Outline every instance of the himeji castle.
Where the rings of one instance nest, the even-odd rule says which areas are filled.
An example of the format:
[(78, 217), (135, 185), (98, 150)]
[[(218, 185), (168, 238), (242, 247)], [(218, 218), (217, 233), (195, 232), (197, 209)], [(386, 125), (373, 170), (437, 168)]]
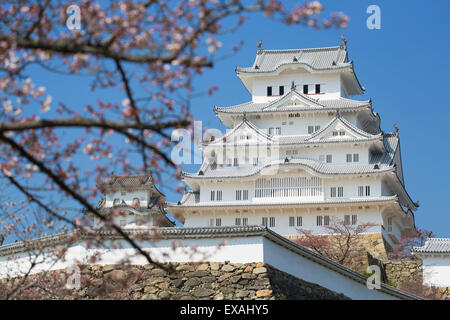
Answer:
[(415, 228), (413, 212), (418, 206), (405, 190), (398, 128), (394, 125), (394, 131), (388, 133), (381, 131), (379, 114), (373, 111), (372, 100), (360, 101), (349, 97), (363, 94), (365, 90), (356, 76), (353, 62), (349, 61), (346, 41), (343, 37), (341, 45), (332, 47), (284, 50), (265, 50), (258, 44), (256, 57), (251, 67), (236, 67), (236, 74), (252, 97), (251, 101), (228, 107), (214, 106), (214, 112), (228, 129), (223, 136), (206, 135), (201, 146), (205, 158), (198, 172), (181, 174), (188, 187), (179, 203), (170, 203), (168, 210), (185, 216), (184, 227), (262, 225), (288, 238), (299, 236), (298, 228), (308, 229), (317, 234), (325, 233), (326, 226), (338, 219), (349, 225), (374, 223), (366, 232), (375, 247), (381, 244), (387, 250), (395, 245), (404, 233)]

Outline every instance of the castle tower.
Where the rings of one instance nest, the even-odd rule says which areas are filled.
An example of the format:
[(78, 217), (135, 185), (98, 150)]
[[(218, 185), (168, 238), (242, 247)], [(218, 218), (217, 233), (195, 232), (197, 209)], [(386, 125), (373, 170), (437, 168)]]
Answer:
[[(97, 186), (101, 192), (106, 196), (100, 200), (97, 209), (104, 215), (113, 214), (115, 224), (125, 229), (142, 229), (154, 227), (163, 227), (174, 226), (174, 223), (168, 219), (164, 210), (164, 195), (156, 188), (151, 174), (144, 174), (140, 175), (112, 175)], [(94, 227), (100, 227), (101, 223), (100, 219), (94, 218)]]
[(379, 115), (373, 111), (371, 101), (352, 100), (350, 96), (363, 94), (364, 90), (357, 79), (352, 61), (349, 61), (345, 38), (341, 45), (333, 47), (287, 50), (263, 50), (259, 44), (253, 66), (244, 68), (236, 68), (237, 75), (251, 95), (251, 101), (234, 106), (214, 108), (215, 113), (229, 130), (223, 137), (207, 136), (203, 143), (204, 161), (197, 173), (183, 173), (184, 182), (190, 187), (179, 202), (169, 204), (169, 211), (185, 216), (185, 226), (263, 225), (288, 238), (299, 236), (297, 228), (312, 230), (315, 234), (324, 234), (324, 227), (337, 217), (349, 225), (368, 223), (376, 224), (365, 232), (375, 255), (396, 244), (404, 233), (415, 228), (413, 212), (418, 206), (407, 193), (404, 182), (398, 129), (390, 133), (381, 132)]

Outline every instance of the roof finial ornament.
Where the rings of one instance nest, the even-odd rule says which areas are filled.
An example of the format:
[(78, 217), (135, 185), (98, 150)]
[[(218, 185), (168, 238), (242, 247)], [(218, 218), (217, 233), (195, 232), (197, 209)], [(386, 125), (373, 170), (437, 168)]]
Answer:
[(398, 133), (399, 129), (397, 125), (395, 124), (393, 124), (393, 126), (395, 130), (396, 133)]
[(347, 40), (346, 39), (342, 34), (340, 38), (342, 41), (342, 45), (344, 48), (345, 50), (346, 48)]
[(257, 52), (258, 54), (262, 52), (262, 48), (263, 40), (260, 40), (257, 45)]
[(294, 82), (295, 81), (292, 81), (291, 86), (291, 91), (295, 91), (296, 90), (296, 86)]

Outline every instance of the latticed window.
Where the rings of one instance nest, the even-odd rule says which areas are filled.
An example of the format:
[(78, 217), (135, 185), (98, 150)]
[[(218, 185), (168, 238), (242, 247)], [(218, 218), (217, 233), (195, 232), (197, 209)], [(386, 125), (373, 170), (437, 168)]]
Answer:
[(262, 217), (262, 225), (266, 227), (267, 227), (268, 223), (268, 218), (266, 217)]
[(291, 227), (295, 226), (295, 217), (289, 217), (289, 226)]
[(358, 195), (359, 197), (363, 197), (364, 195), (364, 186), (359, 186), (358, 189)]
[(323, 221), (323, 217), (321, 216), (317, 216), (316, 218), (316, 222), (317, 226), (322, 226)]
[(236, 226), (240, 226), (241, 224), (241, 218), (235, 218), (235, 224)]
[(256, 180), (255, 187), (255, 198), (267, 198), (290, 197), (318, 197), (322, 196), (322, 179), (317, 177), (285, 177), (281, 178), (261, 178)]
[(246, 226), (247, 224), (248, 226), (248, 218), (244, 217), (246, 218), (242, 218), (242, 225)]
[(352, 225), (356, 225), (357, 223), (357, 215), (352, 215)]
[(359, 162), (359, 154), (355, 154), (357, 153), (353, 154), (353, 162)]
[(332, 163), (332, 155), (330, 154), (328, 155), (326, 155), (326, 162), (328, 163)]
[(243, 200), (248, 200), (248, 190), (243, 190)]
[(269, 221), (270, 225), (268, 226), (272, 227), (275, 227), (275, 217), (270, 217)]
[(221, 218), (216, 218), (216, 226), (219, 227), (221, 226)]
[(350, 223), (350, 215), (344, 215), (344, 223), (345, 225), (349, 225)]
[(352, 162), (352, 154), (347, 154), (346, 157), (346, 162)]
[(216, 193), (217, 197), (216, 196), (217, 200), (217, 201), (221, 201), (222, 199), (222, 191), (221, 190), (217, 191), (217, 195)]
[(242, 190), (236, 190), (236, 200), (241, 200), (242, 198)]
[(344, 194), (343, 189), (343, 187), (338, 187), (337, 190), (337, 196), (339, 197), (343, 197), (343, 192)]
[(302, 226), (302, 216), (297, 216), (297, 226)]
[(324, 221), (324, 225), (328, 226), (330, 224), (330, 220), (329, 216), (324, 216), (323, 223)]
[(332, 198), (336, 197), (336, 187), (331, 187), (330, 190), (330, 195)]
[(312, 134), (314, 131), (314, 126), (308, 126), (308, 134)]

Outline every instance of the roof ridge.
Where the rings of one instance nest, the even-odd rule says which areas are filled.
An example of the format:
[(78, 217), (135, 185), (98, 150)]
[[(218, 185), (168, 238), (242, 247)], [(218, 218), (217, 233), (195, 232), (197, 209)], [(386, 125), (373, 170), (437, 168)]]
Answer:
[(342, 47), (340, 45), (338, 46), (319, 47), (315, 48), (307, 48), (287, 49), (262, 49), (262, 52), (260, 53), (267, 53), (265, 52), (272, 53), (285, 53), (290, 52), (288, 53), (307, 51), (321, 51), (334, 50), (338, 50)]

